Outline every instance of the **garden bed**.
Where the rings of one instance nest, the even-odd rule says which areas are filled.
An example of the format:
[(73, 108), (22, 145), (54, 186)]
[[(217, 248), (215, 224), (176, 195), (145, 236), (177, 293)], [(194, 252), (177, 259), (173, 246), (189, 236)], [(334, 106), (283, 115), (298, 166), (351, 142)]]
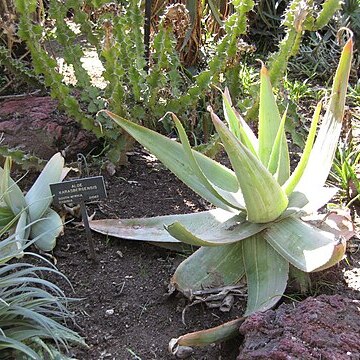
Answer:
[[(178, 264), (185, 259), (186, 255), (140, 242), (133, 242), (110, 238), (94, 233), (97, 262), (90, 260), (85, 232), (80, 223), (81, 219), (77, 218), (67, 223), (64, 235), (58, 239), (58, 244), (53, 253), (57, 266), (71, 281), (74, 292), (63, 279), (52, 278), (68, 295), (82, 299), (70, 305), (76, 316), (76, 323), (73, 327), (84, 336), (89, 349), (73, 348), (70, 354), (79, 359), (140, 359), (145, 360), (174, 358), (167, 352), (168, 341), (185, 333), (215, 326), (242, 315), (246, 304), (243, 300), (238, 299), (229, 313), (223, 313), (216, 309), (209, 309), (203, 304), (189, 307), (185, 313), (185, 325), (182, 320), (182, 312), (189, 303), (181, 294), (167, 294), (169, 281)], [(207, 209), (207, 204), (166, 170), (154, 158), (141, 148), (136, 148), (129, 156), (129, 165), (117, 169), (115, 175), (110, 175), (102, 163), (91, 163), (87, 169), (91, 175), (104, 175), (109, 198), (99, 203), (88, 205), (89, 214), (95, 213), (95, 218), (114, 218), (149, 217), (158, 215), (188, 213)], [(350, 244), (351, 253), (348, 254), (348, 261), (344, 261), (327, 271), (314, 275), (314, 296), (322, 294), (341, 294), (352, 299), (360, 299), (359, 282), (359, 273), (352, 269), (360, 268), (360, 253), (357, 240), (353, 240)], [(238, 338), (223, 344), (209, 346), (203, 349), (197, 349), (191, 358), (212, 360), (219, 359), (236, 359), (242, 339), (239, 334)], [(294, 288), (290, 288), (285, 298), (286, 302), (303, 300)], [(18, 121), (20, 114), (14, 114), (14, 120), (8, 113), (6, 121)], [(63, 116), (57, 110), (48, 115), (54, 120), (58, 116)], [(30, 176), (22, 180), (22, 187), (32, 180)], [(348, 281), (354, 287), (350, 289), (344, 279), (344, 270)], [(23, 149), (27, 148), (26, 138), (21, 138)], [(61, 147), (53, 150), (64, 150), (66, 144), (57, 143)], [(33, 137), (27, 136), (30, 142)], [(67, 213), (67, 220), (71, 219)]]
[[(182, 322), (182, 311), (188, 303), (183, 296), (178, 294), (168, 295), (168, 284), (171, 276), (180, 262), (185, 259), (185, 255), (140, 242), (133, 242), (111, 238), (93, 233), (97, 256), (97, 263), (89, 259), (86, 236), (82, 227), (69, 223), (66, 227), (64, 236), (60, 237), (54, 253), (58, 267), (70, 280), (74, 288), (74, 296), (84, 299), (73, 305), (80, 331), (84, 335), (89, 346), (88, 350), (76, 349), (73, 354), (79, 359), (136, 359), (135, 354), (142, 359), (170, 359), (167, 349), (168, 341), (185, 333), (218, 325), (225, 321), (242, 315), (245, 302), (237, 302), (229, 314), (225, 314), (216, 309), (207, 309), (205, 305), (197, 305), (189, 308), (185, 314), (186, 326)], [(95, 218), (139, 217), (191, 212), (205, 209), (205, 205), (200, 198), (156, 162), (150, 161), (151, 157), (141, 150), (129, 155), (129, 165), (118, 170), (115, 176), (106, 176), (106, 183), (108, 198), (97, 205), (89, 204), (89, 213), (96, 212)], [(235, 359), (238, 352), (238, 340), (226, 344), (212, 346), (196, 353), (195, 359)], [(72, 294), (65, 282), (60, 284), (68, 289), (67, 294)], [(96, 167), (90, 169), (95, 176)]]
[[(87, 351), (78, 349), (73, 352), (80, 359), (137, 359), (134, 354), (143, 360), (154, 359), (172, 359), (167, 350), (168, 341), (185, 333), (215, 326), (242, 315), (246, 305), (244, 301), (238, 300), (227, 315), (216, 309), (209, 309), (204, 305), (194, 305), (185, 312), (185, 326), (182, 322), (182, 312), (188, 302), (181, 294), (167, 296), (167, 288), (169, 280), (179, 263), (184, 259), (184, 255), (139, 242), (131, 242), (94, 234), (94, 238), (97, 250), (98, 262), (94, 264), (87, 256), (88, 252), (85, 234), (82, 228), (69, 223), (64, 234), (59, 240), (54, 255), (58, 261), (58, 268), (67, 275), (74, 286), (75, 296), (85, 299), (74, 306), (78, 324), (90, 347)], [(191, 212), (206, 209), (202, 200), (156, 162), (143, 151), (136, 151), (129, 159), (129, 165), (118, 170), (117, 174), (106, 179), (108, 198), (97, 206), (88, 206), (96, 212), (96, 218), (127, 218)], [(349, 255), (349, 265), (344, 261), (338, 266), (316, 275), (314, 286), (314, 295), (327, 294), (340, 294), (360, 300), (360, 291), (348, 288), (343, 277), (343, 269), (360, 266), (360, 252)], [(221, 345), (210, 346), (195, 352), (192, 359), (236, 359), (241, 338), (239, 334), (239, 338)], [(288, 291), (288, 296), (297, 300), (302, 300), (293, 288)]]

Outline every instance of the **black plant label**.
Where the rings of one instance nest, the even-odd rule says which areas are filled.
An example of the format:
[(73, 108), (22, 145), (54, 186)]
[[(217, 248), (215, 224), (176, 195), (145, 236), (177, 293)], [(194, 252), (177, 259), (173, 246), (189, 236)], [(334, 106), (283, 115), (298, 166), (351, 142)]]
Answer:
[(78, 204), (82, 202), (88, 202), (97, 201), (103, 199), (107, 196), (103, 178), (102, 176), (97, 176), (95, 177), (81, 178), (79, 179), (50, 184), (50, 188), (53, 196), (54, 204), (61, 205), (67, 203)]

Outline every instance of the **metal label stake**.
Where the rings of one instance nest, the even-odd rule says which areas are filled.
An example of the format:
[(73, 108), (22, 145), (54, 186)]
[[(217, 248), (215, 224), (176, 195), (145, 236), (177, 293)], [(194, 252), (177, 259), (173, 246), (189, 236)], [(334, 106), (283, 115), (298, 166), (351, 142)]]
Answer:
[(94, 261), (96, 261), (96, 255), (94, 243), (92, 236), (92, 233), (89, 224), (87, 211), (86, 206), (84, 200), (80, 201), (80, 207), (82, 216), (82, 220), (84, 225), (85, 230), (89, 248), (89, 252), (90, 258)]

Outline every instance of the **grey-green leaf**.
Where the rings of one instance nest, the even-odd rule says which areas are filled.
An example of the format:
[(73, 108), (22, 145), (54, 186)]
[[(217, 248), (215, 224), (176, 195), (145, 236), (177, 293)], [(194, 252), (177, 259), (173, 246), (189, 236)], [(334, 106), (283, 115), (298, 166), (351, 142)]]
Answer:
[(241, 242), (243, 249), (243, 256), (248, 287), (248, 298), (247, 309), (245, 315), (246, 316), (258, 311), (264, 311), (272, 307), (279, 301), (283, 294), (287, 284), (289, 269), (289, 263), (272, 248), (264, 239), (260, 233), (256, 235), (246, 239)]
[(27, 203), (29, 207), (30, 220), (34, 221), (40, 218), (46, 212), (50, 205), (52, 201), (52, 196), (50, 188), (50, 183), (55, 183), (60, 181), (64, 164), (64, 159), (60, 153), (56, 153), (48, 162), (31, 188), (28, 192), (25, 197)]
[(232, 103), (228, 89), (226, 88), (223, 94), (223, 109), (225, 118), (229, 126), (230, 131), (257, 157), (258, 145), (258, 140), (253, 132), (249, 126), (236, 110), (233, 108)]
[(31, 227), (31, 231), (30, 235), (31, 239), (36, 239), (35, 244), (40, 250), (45, 251), (52, 251), (56, 244), (56, 239), (60, 234), (63, 230), (63, 223), (59, 215), (52, 209), (48, 209), (45, 213), (42, 218), (35, 222)]
[(335, 152), (342, 127), (342, 124), (348, 80), (351, 67), (352, 54), (353, 50), (353, 42), (350, 38), (343, 49), (337, 70), (334, 79), (330, 100), (316, 139), (308, 160), (306, 167), (300, 180), (294, 190), (309, 194), (310, 197), (317, 193), (318, 189), (323, 186), (327, 178), (332, 165)]
[(262, 234), (271, 246), (284, 258), (299, 269), (306, 272), (310, 272), (320, 267), (328, 262), (332, 256), (338, 243), (335, 238), (335, 235), (316, 228), (300, 220), (293, 217), (289, 217), (278, 222), (274, 223), (265, 231)]
[(191, 298), (194, 291), (213, 288), (219, 288), (238, 284), (246, 273), (244, 268), (241, 243), (237, 243), (216, 247), (202, 247), (196, 251), (179, 265), (174, 274), (171, 280), (171, 285), (188, 297)]
[(282, 214), (288, 205), (288, 199), (285, 193), (269, 171), (266, 169), (259, 159), (254, 156), (251, 151), (246, 148), (229, 130), (221, 120), (211, 111), (211, 116), (216, 129), (220, 136), (231, 163), (233, 167), (243, 194), (246, 206), (248, 220), (255, 223), (266, 223), (274, 220)]
[[(231, 321), (226, 322), (221, 325), (208, 329), (186, 334), (176, 339), (172, 339), (169, 344), (169, 348), (173, 355), (179, 355), (180, 353), (181, 347), (200, 346), (204, 346), (212, 344), (219, 342), (223, 342), (232, 338), (238, 336), (239, 328), (241, 324), (246, 318), (242, 317)], [(180, 356), (177, 357), (181, 358)]]
[[(215, 224), (212, 226), (220, 226), (235, 217), (234, 213), (219, 209), (190, 214), (172, 215), (160, 216), (148, 218), (120, 219), (112, 219), (96, 220), (90, 221), (90, 226), (92, 230), (107, 235), (125, 239), (141, 241), (158, 242), (174, 242), (178, 243), (179, 241), (173, 237), (165, 230), (164, 226), (172, 224), (175, 222), (180, 222), (189, 229), (194, 231), (199, 228), (205, 229), (210, 224)], [(238, 220), (232, 220), (233, 223)]]
[(10, 170), (8, 167), (4, 169), (0, 167), (0, 199), (6, 203), (6, 204), (12, 211), (15, 215), (19, 214), (23, 209), (27, 207), (26, 201), (21, 189), (19, 187), (13, 180), (10, 176)]
[(218, 222), (205, 223), (193, 222), (189, 227), (185, 227), (182, 223), (178, 222), (165, 226), (166, 230), (175, 238), (182, 242), (192, 245), (199, 246), (219, 246), (227, 244), (231, 244), (237, 242), (255, 234), (265, 229), (270, 224), (261, 224), (248, 222), (244, 213), (236, 215), (227, 221), (222, 223)]
[[(207, 178), (199, 166), (192, 150), (188, 139), (185, 131), (180, 121), (175, 114), (172, 114), (179, 136), (181, 142), (183, 146), (184, 154), (187, 159), (188, 164), (190, 165), (192, 169), (194, 174), (198, 177), (198, 181), (214, 196), (223, 203), (223, 208), (227, 208), (244, 209), (243, 199), (235, 199), (233, 194), (222, 190), (220, 188), (216, 188)], [(241, 200), (241, 202), (238, 201)]]
[(145, 241), (157, 243), (172, 243), (181, 241), (188, 244), (198, 246), (216, 246), (234, 243), (259, 232), (266, 228), (270, 224), (259, 224), (247, 222), (244, 212), (238, 215), (219, 209), (190, 214), (160, 216), (149, 218), (119, 219), (112, 219), (96, 220), (90, 221), (90, 225), (91, 229), (102, 234), (130, 240)]

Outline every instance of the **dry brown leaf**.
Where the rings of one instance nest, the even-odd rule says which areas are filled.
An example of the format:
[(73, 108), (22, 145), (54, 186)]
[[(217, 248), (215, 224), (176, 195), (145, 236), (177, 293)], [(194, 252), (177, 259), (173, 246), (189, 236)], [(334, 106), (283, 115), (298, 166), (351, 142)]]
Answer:
[(354, 225), (351, 219), (350, 212), (346, 210), (342, 209), (336, 209), (326, 214), (313, 214), (302, 218), (302, 220), (311, 224), (322, 230), (327, 231), (332, 233), (338, 237), (342, 237), (347, 241), (351, 239), (355, 234), (355, 230)]

